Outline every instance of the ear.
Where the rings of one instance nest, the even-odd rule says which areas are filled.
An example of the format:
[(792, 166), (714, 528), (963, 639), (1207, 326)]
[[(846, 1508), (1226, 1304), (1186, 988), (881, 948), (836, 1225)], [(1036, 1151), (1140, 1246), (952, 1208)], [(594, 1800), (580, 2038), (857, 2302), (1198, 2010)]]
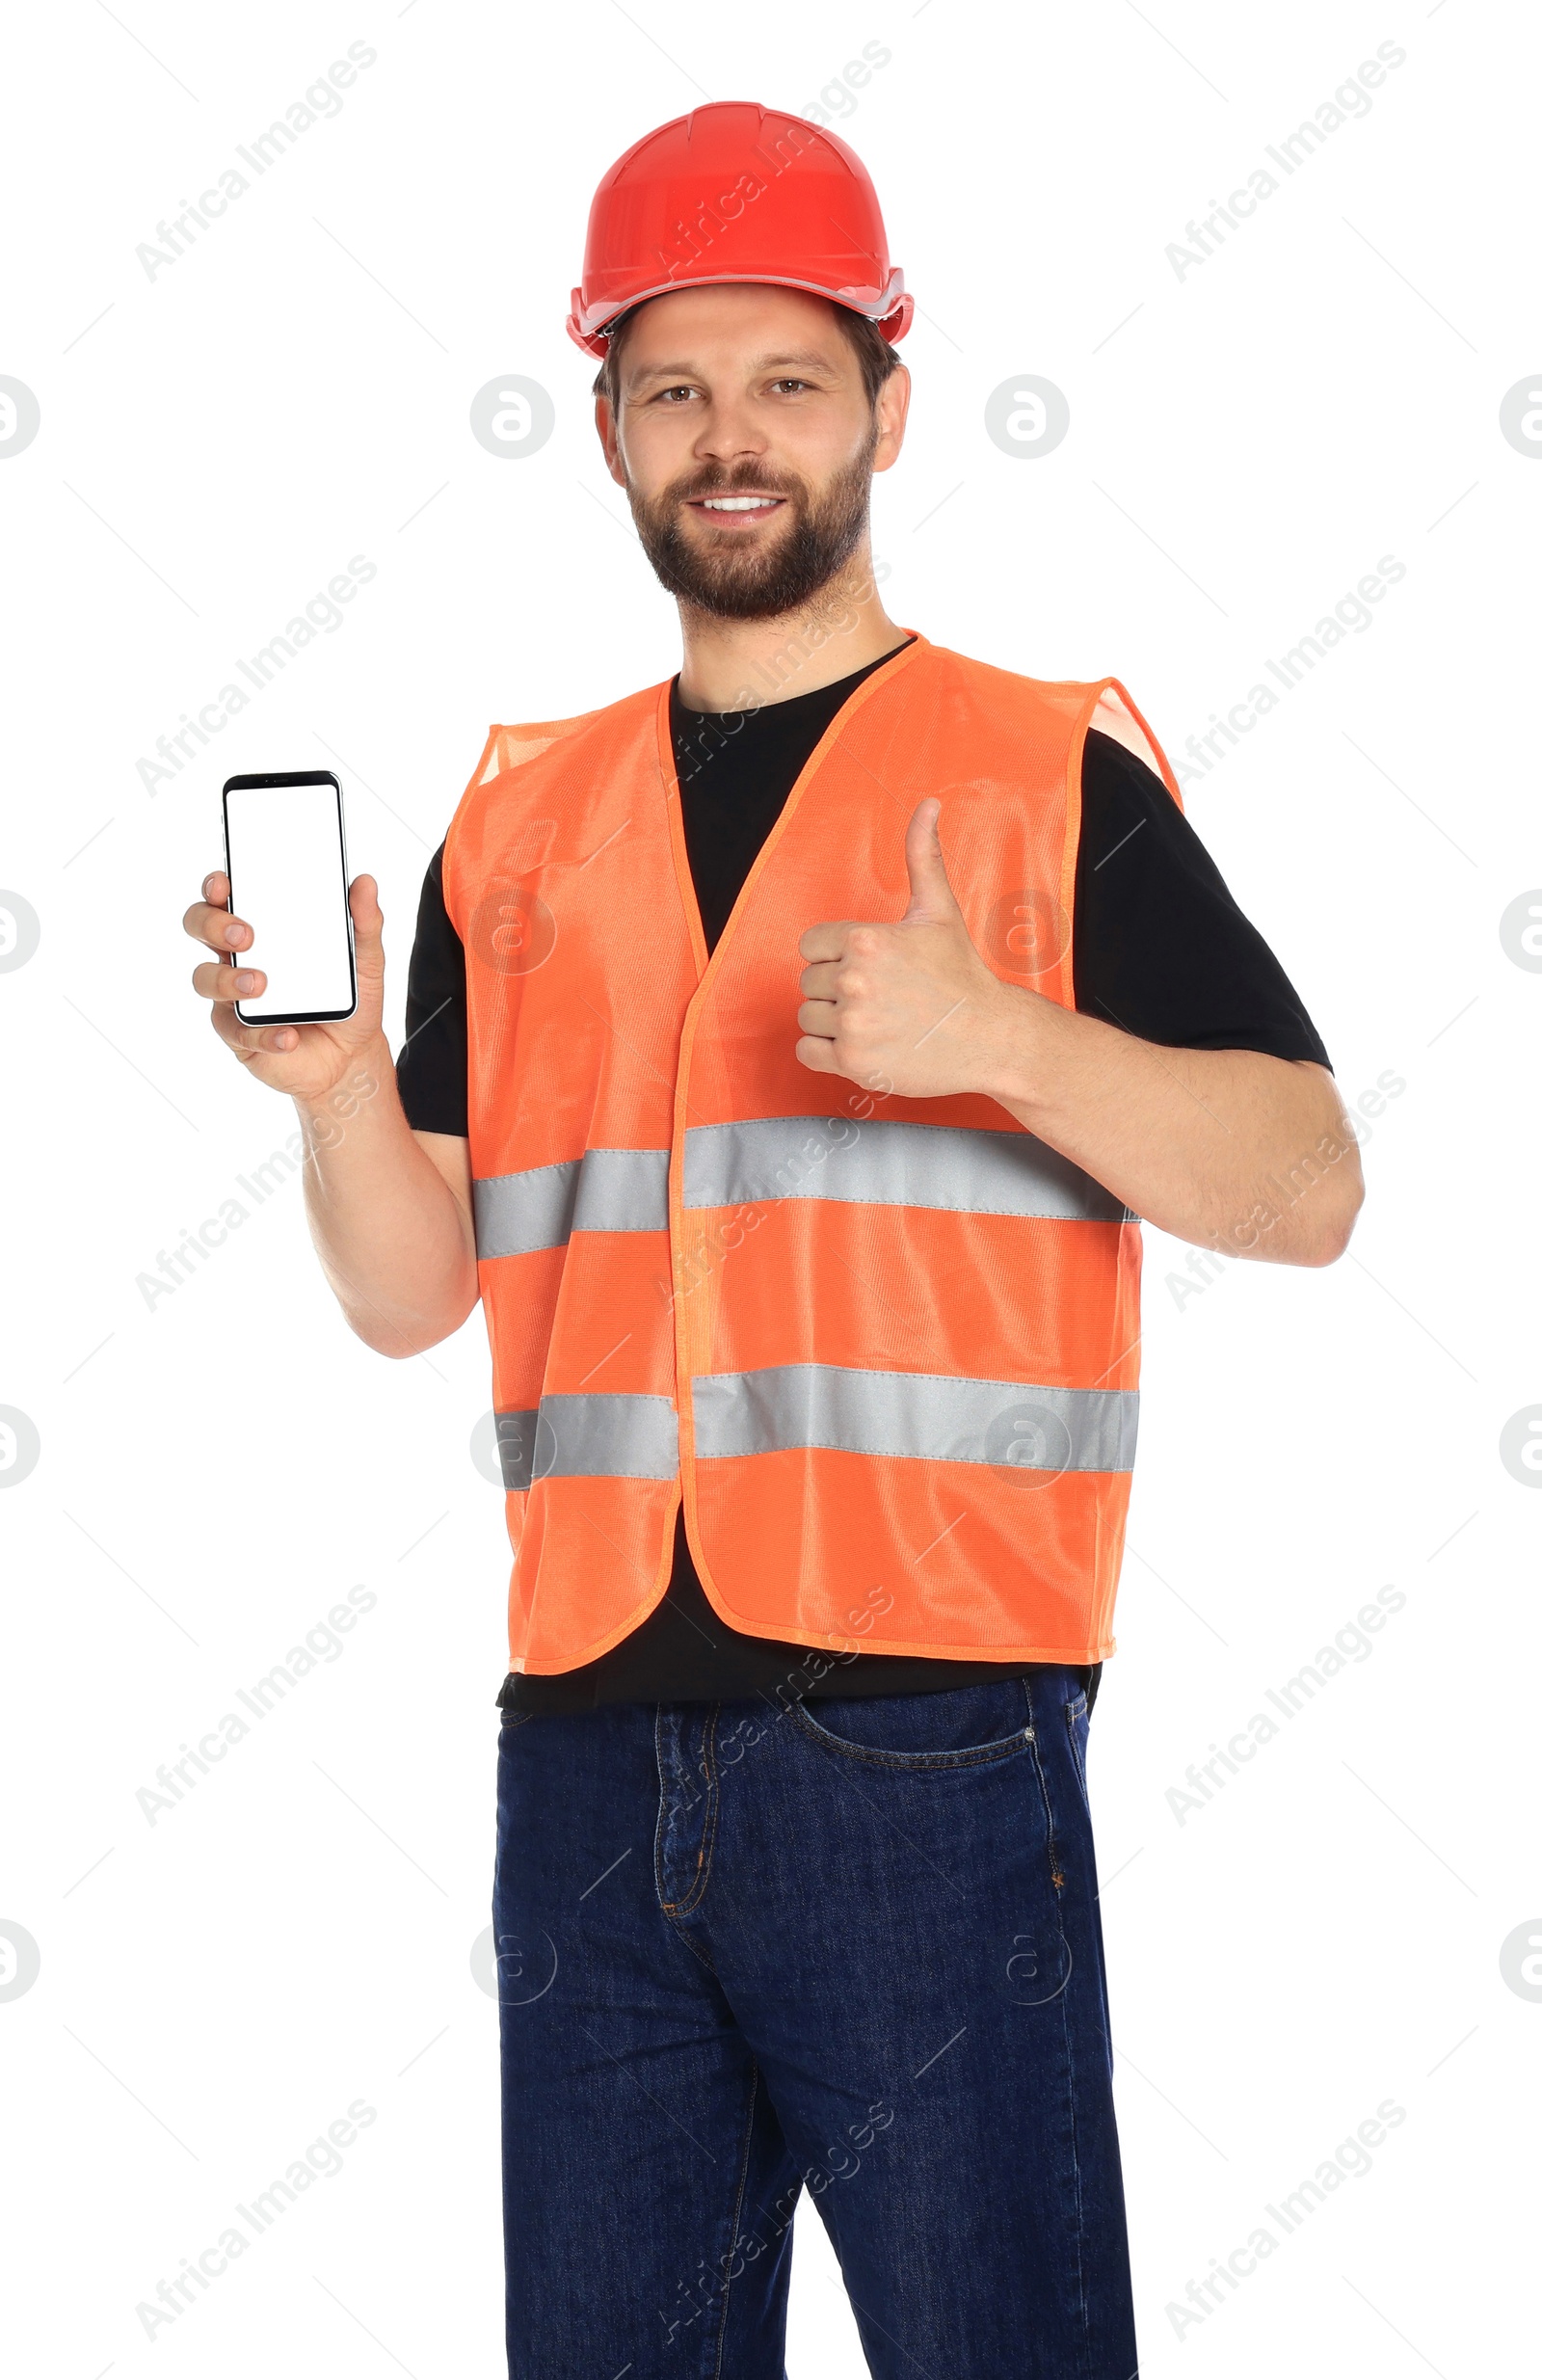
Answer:
[(901, 451), (911, 393), (911, 377), (905, 364), (898, 364), (891, 370), (878, 393), (875, 410), (879, 433), (872, 465), (874, 472), (891, 468)]

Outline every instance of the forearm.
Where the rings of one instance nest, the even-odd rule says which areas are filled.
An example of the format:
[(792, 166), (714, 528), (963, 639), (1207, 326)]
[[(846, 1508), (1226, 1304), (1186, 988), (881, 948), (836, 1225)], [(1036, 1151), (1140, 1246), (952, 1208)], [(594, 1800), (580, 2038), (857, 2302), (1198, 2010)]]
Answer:
[(1331, 1076), (1318, 1066), (1245, 1052), (1160, 1048), (1027, 993), (1012, 990), (986, 1038), (984, 1085), (1015, 1118), (1089, 1173), (1140, 1217), (1176, 1237), (1240, 1256), (1305, 1266), (1327, 1264), (1343, 1252), (1364, 1193), (1358, 1153)]
[(295, 1099), (306, 1142), (305, 1191), (309, 1228), (325, 1273), (354, 1331), (375, 1350), (394, 1357), (413, 1354), (444, 1338), (464, 1322), (478, 1298), (474, 1239), (469, 1214), (412, 1133), (401, 1106), (389, 1049), (383, 1038), (360, 1057), (339, 1089), (319, 1100)]

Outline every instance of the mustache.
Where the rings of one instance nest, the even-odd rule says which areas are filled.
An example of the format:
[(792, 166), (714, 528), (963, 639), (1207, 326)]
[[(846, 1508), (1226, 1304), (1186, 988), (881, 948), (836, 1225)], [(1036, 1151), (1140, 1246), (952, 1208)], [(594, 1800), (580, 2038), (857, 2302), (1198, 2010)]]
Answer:
[(687, 480), (681, 480), (668, 490), (665, 501), (671, 503), (690, 502), (704, 497), (757, 493), (801, 499), (807, 493), (802, 481), (778, 472), (755, 472), (747, 468), (741, 468), (727, 477), (719, 470), (696, 472)]

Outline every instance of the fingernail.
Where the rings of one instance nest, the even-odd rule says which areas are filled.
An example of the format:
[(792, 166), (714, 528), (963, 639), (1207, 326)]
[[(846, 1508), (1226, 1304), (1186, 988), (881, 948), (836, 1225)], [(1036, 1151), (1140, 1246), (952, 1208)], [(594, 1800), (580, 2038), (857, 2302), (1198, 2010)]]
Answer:
[(255, 972), (244, 971), (237, 975), (236, 979), (237, 988), (242, 994), (254, 993), (258, 990), (259, 979)]
[(233, 947), (240, 941), (244, 929), (238, 922), (231, 922), (225, 930), (225, 938), (227, 944)]

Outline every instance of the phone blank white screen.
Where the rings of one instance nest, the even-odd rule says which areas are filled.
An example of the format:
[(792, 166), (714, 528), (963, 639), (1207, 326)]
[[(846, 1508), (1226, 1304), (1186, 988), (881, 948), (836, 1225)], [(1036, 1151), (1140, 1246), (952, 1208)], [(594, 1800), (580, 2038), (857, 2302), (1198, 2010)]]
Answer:
[(233, 955), (232, 965), (262, 968), (269, 979), (264, 993), (240, 1001), (246, 1016), (255, 1021), (285, 1015), (346, 1011), (353, 1001), (339, 795), (332, 785), (235, 789), (226, 797), (232, 909), (253, 927), (253, 944)]

